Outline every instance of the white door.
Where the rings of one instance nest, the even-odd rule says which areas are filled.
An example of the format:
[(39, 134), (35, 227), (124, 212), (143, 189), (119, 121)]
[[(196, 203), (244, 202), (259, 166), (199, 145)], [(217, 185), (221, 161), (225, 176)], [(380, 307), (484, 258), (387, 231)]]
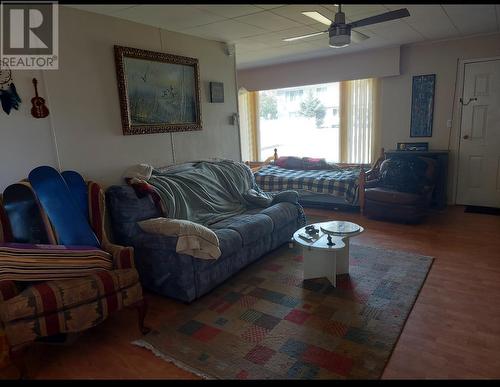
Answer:
[(459, 155), (459, 165), (457, 197), (457, 204), (493, 207), (500, 207), (500, 59), (465, 64), (461, 131)]

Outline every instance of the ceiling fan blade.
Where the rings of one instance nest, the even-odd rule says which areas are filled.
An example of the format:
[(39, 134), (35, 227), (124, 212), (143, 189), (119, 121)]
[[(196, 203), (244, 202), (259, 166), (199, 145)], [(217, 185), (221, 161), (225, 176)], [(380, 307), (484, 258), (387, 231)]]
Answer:
[(354, 30), (351, 30), (351, 42), (355, 43), (359, 43), (369, 38), (369, 36)]
[(409, 11), (405, 8), (400, 9), (392, 11), (374, 16), (363, 19), (350, 23), (351, 28), (355, 28), (388, 21), (406, 17), (410, 16)]
[(306, 38), (323, 34), (328, 31), (321, 31), (323, 32), (319, 32), (311, 34), (299, 36), (293, 37), (291, 37), (283, 39), (283, 41), (288, 41), (286, 42), (293, 41)]
[(315, 20), (319, 22), (328, 26), (329, 26), (332, 24), (332, 20), (331, 20), (325, 16), (318, 12), (314, 11), (308, 11), (306, 12), (302, 12), (302, 14)]

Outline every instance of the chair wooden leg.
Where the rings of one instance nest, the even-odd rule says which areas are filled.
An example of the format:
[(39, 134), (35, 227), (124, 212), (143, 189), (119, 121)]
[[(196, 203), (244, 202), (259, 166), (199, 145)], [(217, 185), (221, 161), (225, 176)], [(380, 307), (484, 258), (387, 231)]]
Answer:
[(148, 307), (147, 302), (144, 298), (143, 300), (142, 300), (135, 304), (138, 314), (138, 319), (139, 329), (144, 335), (150, 332), (151, 330), (150, 328), (145, 326), (144, 322)]

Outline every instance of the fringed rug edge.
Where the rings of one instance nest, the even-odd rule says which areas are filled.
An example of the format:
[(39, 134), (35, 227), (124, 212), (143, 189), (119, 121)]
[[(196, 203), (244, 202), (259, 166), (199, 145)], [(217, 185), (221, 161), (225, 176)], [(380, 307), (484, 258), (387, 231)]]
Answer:
[(196, 375), (205, 379), (215, 379), (215, 378), (182, 362), (171, 357), (166, 355), (151, 344), (142, 339), (131, 342), (131, 344), (148, 349), (156, 356), (168, 362), (172, 363), (176, 366), (182, 369), (192, 373)]

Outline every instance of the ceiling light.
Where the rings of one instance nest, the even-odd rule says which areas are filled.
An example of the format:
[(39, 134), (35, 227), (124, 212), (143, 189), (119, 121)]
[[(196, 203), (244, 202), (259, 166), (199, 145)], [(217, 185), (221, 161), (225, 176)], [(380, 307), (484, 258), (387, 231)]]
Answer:
[(350, 25), (337, 25), (332, 28), (330, 28), (329, 33), (329, 47), (339, 48), (348, 46), (351, 42), (351, 35), (350, 37), (351, 30)]
[(350, 43), (350, 36), (348, 35), (338, 35), (334, 36), (330, 36), (329, 41), (329, 46), (335, 48), (340, 48), (348, 46)]

